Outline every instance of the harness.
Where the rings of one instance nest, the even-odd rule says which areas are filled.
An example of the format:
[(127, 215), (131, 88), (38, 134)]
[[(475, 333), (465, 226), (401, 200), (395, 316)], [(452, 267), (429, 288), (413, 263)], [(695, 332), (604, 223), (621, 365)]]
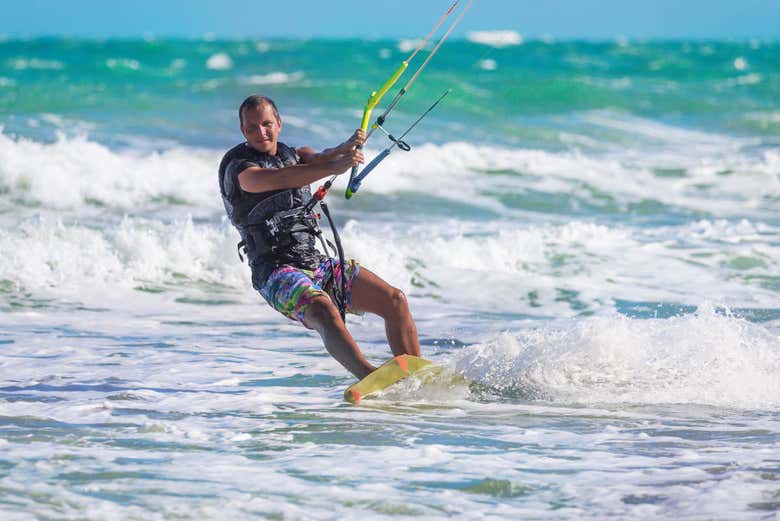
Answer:
[[(265, 279), (275, 269), (283, 265), (290, 265), (305, 269), (315, 269), (325, 257), (315, 248), (318, 239), (329, 260), (338, 255), (342, 268), (341, 281), (333, 281), (333, 295), (343, 320), (346, 308), (346, 290), (344, 253), (336, 227), (325, 204), (321, 202), (321, 209), (326, 216), (334, 236), (335, 246), (323, 236), (318, 220), (319, 216), (312, 211), (318, 200), (313, 197), (308, 186), (296, 189), (286, 189), (267, 193), (253, 194), (233, 189), (229, 194), (224, 185), (233, 179), (229, 176), (238, 174), (231, 170), (231, 154), (237, 149), (232, 149), (226, 156), (220, 169), (221, 190), (224, 204), (231, 221), (241, 234), (241, 240), (237, 245), (238, 256), (243, 263), (245, 255), (253, 271), (253, 281), (255, 272), (260, 274), (259, 279)], [(244, 153), (252, 154), (251, 162), (263, 168), (279, 168), (297, 164), (301, 161), (296, 151), (279, 142), (276, 156), (240, 149), (236, 154), (242, 160)], [(329, 254), (328, 245), (334, 253), (333, 257)]]

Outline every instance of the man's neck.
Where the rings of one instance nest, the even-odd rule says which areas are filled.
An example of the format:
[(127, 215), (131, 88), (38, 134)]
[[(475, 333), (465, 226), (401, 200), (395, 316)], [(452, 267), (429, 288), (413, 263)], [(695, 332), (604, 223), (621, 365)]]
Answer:
[(276, 156), (278, 151), (278, 144), (274, 146), (273, 150), (269, 151), (264, 151), (260, 150), (253, 146), (248, 142), (245, 142), (246, 145), (256, 151), (260, 153), (264, 153), (269, 155), (272, 156)]

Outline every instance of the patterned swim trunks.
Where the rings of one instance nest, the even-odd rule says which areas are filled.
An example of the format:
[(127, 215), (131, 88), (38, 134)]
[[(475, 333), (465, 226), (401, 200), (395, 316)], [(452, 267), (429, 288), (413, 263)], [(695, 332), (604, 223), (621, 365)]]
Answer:
[[(312, 329), (304, 320), (305, 311), (314, 298), (321, 295), (327, 295), (334, 299), (332, 279), (340, 284), (341, 278), (341, 265), (338, 259), (323, 259), (315, 270), (309, 270), (288, 266), (282, 266), (273, 271), (269, 276), (266, 282), (260, 290), (260, 294), (273, 308), (292, 320), (301, 322), (305, 327)], [(357, 278), (360, 268), (358, 263), (354, 260), (348, 260), (346, 274), (346, 296), (347, 312), (351, 312), (353, 282)]]

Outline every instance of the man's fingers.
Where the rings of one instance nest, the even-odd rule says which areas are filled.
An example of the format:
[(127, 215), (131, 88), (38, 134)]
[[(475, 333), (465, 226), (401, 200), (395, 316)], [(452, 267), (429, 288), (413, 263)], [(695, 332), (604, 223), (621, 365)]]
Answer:
[(351, 160), (352, 166), (356, 166), (364, 161), (364, 156), (361, 150), (357, 149), (354, 149), (349, 156)]
[(359, 146), (363, 144), (365, 140), (365, 132), (361, 129), (363, 128), (358, 128), (355, 132), (350, 140), (350, 141)]
[(364, 162), (364, 156), (361, 150), (353, 149), (339, 157), (334, 164), (339, 172), (340, 174)]

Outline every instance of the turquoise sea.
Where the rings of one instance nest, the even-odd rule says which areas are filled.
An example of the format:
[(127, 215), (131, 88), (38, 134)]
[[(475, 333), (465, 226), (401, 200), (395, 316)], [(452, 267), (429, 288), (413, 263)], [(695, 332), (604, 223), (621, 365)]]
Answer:
[[(237, 233), (225, 219), (215, 173), (224, 151), (241, 141), (236, 108), (248, 94), (259, 93), (275, 98), (283, 117), (282, 141), (294, 146), (330, 147), (347, 138), (359, 123), (364, 100), (412, 50), (416, 42), (402, 40), (0, 39), (0, 518), (12, 520), (205, 519), (345, 520), (386, 519), (780, 519), (780, 43), (763, 41), (524, 41), (503, 33), (481, 33), (446, 43), (385, 124), (397, 136), (448, 87), (453, 91), (406, 139), (413, 149), (394, 152), (347, 202), (341, 177), (328, 198), (348, 254), (406, 292), (418, 325), (424, 356), (479, 383), (472, 388), (407, 382), (376, 400), (352, 407), (341, 398), (352, 377), (326, 354), (317, 335), (277, 315), (252, 291), (248, 269), (236, 256)], [(348, 317), (349, 328), (376, 364), (390, 356), (379, 318)], [(389, 144), (378, 132), (366, 146), (369, 159)]]

